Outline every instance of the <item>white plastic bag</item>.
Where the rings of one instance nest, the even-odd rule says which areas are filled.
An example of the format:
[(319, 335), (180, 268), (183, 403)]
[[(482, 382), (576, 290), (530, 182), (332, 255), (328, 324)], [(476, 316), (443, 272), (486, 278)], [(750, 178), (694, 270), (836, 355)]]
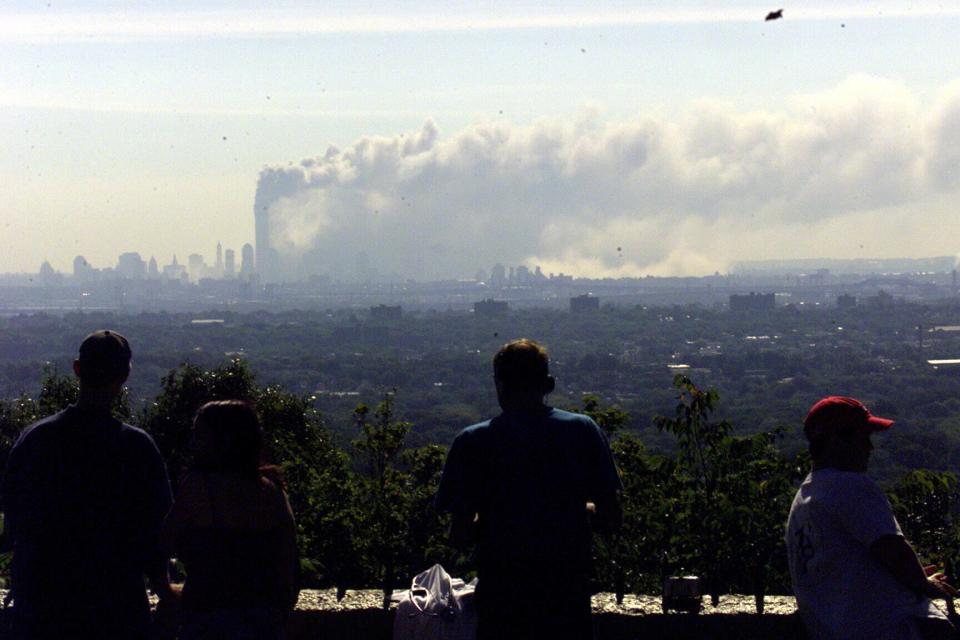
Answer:
[(475, 640), (477, 620), (473, 599), (476, 581), (467, 584), (461, 579), (450, 577), (440, 564), (435, 565), (415, 577), (409, 590), (394, 593), (393, 600), (398, 602), (394, 626), (393, 640)]

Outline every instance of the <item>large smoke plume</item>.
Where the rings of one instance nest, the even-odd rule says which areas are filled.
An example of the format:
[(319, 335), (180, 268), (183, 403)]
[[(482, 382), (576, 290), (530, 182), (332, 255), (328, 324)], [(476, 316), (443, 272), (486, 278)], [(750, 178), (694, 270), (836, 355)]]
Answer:
[[(932, 104), (924, 104), (899, 84), (875, 78), (852, 78), (827, 93), (794, 98), (777, 111), (740, 111), (724, 103), (702, 102), (670, 117), (649, 115), (611, 124), (594, 115), (565, 121), (547, 120), (523, 126), (501, 122), (481, 123), (442, 137), (431, 121), (413, 135), (363, 138), (347, 149), (335, 149), (291, 167), (264, 169), (258, 185), (255, 210), (268, 212), (269, 234), (286, 277), (323, 273), (348, 280), (360, 275), (427, 279), (469, 276), (496, 263), (542, 265), (545, 270), (582, 275), (692, 274), (724, 269), (734, 259), (824, 255), (850, 257), (867, 242), (878, 253), (901, 245), (906, 255), (919, 242), (906, 239), (898, 246), (894, 221), (908, 222), (921, 214), (939, 216), (954, 208), (960, 158), (960, 84), (946, 88)], [(846, 238), (865, 224), (864, 236)]]

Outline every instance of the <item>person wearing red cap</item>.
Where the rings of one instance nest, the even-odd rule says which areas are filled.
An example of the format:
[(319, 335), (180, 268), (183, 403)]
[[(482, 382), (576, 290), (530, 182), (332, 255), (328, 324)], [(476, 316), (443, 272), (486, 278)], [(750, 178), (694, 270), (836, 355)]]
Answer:
[(84, 338), (73, 366), (80, 383), (77, 403), (24, 429), (11, 450), (1, 488), (7, 538), (13, 549), (11, 569), (13, 606), (11, 639), (20, 640), (134, 640), (146, 637), (150, 616), (144, 576), (148, 576), (161, 601), (170, 603), (173, 595), (167, 575), (166, 560), (159, 546), (160, 525), (173, 500), (165, 465), (151, 436), (114, 418), (111, 410), (130, 372), (131, 349), (127, 340), (118, 333), (103, 329)]
[(900, 640), (957, 638), (957, 632), (932, 600), (950, 598), (958, 592), (938, 577), (928, 577), (911, 546), (904, 538), (884, 493), (866, 473), (872, 448), (871, 434), (889, 429), (894, 421), (872, 415), (862, 403), (850, 397), (830, 396), (814, 404), (803, 423), (812, 459), (812, 470), (799, 489), (790, 510), (786, 530), (789, 566), (798, 608), (812, 638), (844, 640)]

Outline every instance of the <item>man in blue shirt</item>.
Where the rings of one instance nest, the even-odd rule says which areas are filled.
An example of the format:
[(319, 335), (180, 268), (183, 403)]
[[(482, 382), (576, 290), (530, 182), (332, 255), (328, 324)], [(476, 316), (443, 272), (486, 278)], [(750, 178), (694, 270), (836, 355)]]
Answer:
[(547, 407), (543, 399), (556, 385), (548, 370), (548, 357), (544, 348), (532, 340), (516, 340), (505, 345), (494, 357), (494, 379), (502, 412), (497, 418), (468, 427), (456, 438), (448, 454), (436, 500), (437, 507), (453, 514), (452, 541), (461, 548), (475, 542), (479, 580), (477, 595), (479, 640), (546, 639), (588, 640), (592, 637), (589, 583), (591, 552), (591, 522), (601, 530), (612, 531), (619, 527), (621, 516), (618, 494), (622, 488), (605, 435), (589, 417)]
[(14, 639), (49, 639), (57, 638), (126, 640), (144, 638), (149, 621), (149, 609), (144, 583), (145, 573), (162, 600), (172, 597), (164, 558), (158, 547), (159, 528), (172, 500), (165, 465), (150, 435), (113, 418), (110, 411), (129, 374), (131, 353), (127, 339), (113, 331), (98, 331), (85, 338), (73, 366), (80, 383), (78, 403), (25, 429), (11, 451), (1, 487), (7, 538), (13, 549), (12, 571)]

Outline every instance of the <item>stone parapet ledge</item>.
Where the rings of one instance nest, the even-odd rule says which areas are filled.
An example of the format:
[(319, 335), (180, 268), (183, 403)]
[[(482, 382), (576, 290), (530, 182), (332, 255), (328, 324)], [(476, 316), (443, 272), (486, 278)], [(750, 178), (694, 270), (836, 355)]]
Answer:
[[(337, 602), (335, 589), (316, 590), (306, 589), (301, 591), (296, 610), (307, 610), (340, 611), (370, 609), (379, 609), (382, 602), (382, 592), (378, 590), (348, 590), (342, 601)], [(594, 614), (613, 614), (631, 616), (663, 615), (660, 596), (626, 594), (622, 604), (618, 606), (613, 593), (601, 593), (593, 596), (592, 602)], [(704, 608), (700, 615), (711, 615), (756, 614), (755, 601), (753, 596), (737, 595), (722, 595), (717, 607), (711, 607), (708, 595), (704, 597)], [(795, 599), (791, 596), (766, 596), (764, 600), (765, 615), (793, 615), (796, 611)], [(397, 605), (391, 604), (391, 610)]]
[[(640, 638), (669, 638), (673, 640), (715, 639), (720, 640), (801, 640), (806, 638), (792, 596), (766, 596), (764, 615), (757, 615), (753, 596), (731, 595), (722, 596), (717, 607), (710, 606), (708, 598), (704, 598), (704, 608), (700, 614), (662, 613), (660, 596), (626, 595), (622, 604), (618, 605), (613, 594), (596, 594), (593, 599), (594, 620), (597, 640), (636, 640)], [(328, 640), (391, 640), (396, 605), (387, 610), (382, 609), (382, 592), (375, 590), (349, 590), (341, 601), (337, 601), (335, 589), (321, 590), (303, 590), (287, 627), (287, 640), (303, 640), (321, 638)], [(0, 597), (6, 594), (0, 589)]]
[[(613, 594), (604, 593), (593, 596), (594, 620), (597, 640), (636, 640), (640, 638), (743, 640), (804, 640), (806, 636), (796, 610), (795, 599), (789, 596), (767, 596), (764, 601), (765, 614), (757, 615), (753, 596), (731, 595), (722, 596), (716, 608), (709, 605), (709, 598), (704, 598), (705, 605), (701, 614), (663, 613), (660, 596), (626, 595), (622, 604), (618, 605)], [(304, 590), (288, 626), (288, 640), (296, 640), (320, 637), (339, 640), (391, 640), (395, 605), (385, 612), (381, 607), (382, 592), (375, 590), (348, 591), (343, 600), (337, 603), (335, 590)]]

